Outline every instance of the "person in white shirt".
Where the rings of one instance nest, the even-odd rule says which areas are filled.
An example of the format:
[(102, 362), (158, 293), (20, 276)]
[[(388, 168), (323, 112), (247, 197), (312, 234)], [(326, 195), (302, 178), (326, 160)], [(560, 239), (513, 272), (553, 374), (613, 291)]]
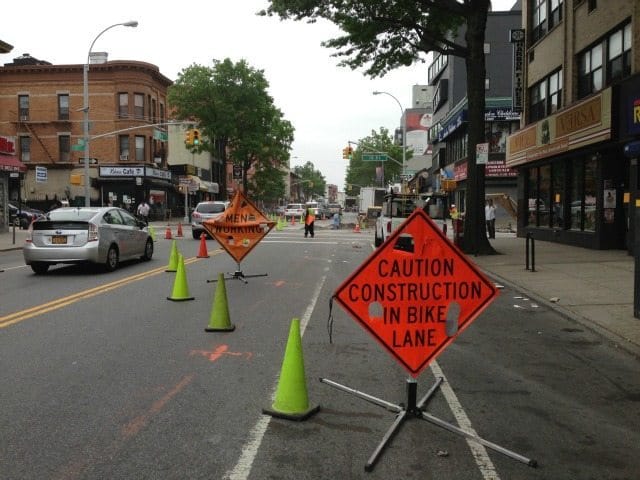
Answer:
[(139, 217), (141, 217), (148, 225), (148, 220), (149, 216), (150, 208), (149, 204), (143, 199), (137, 208), (137, 213)]
[(485, 216), (487, 232), (490, 239), (495, 239), (495, 207), (492, 199), (487, 199), (485, 207)]

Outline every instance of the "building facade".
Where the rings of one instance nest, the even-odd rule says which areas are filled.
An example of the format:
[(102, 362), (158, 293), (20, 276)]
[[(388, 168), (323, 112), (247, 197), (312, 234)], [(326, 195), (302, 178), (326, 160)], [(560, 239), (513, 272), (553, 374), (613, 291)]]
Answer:
[(640, 3), (636, 0), (525, 0), (523, 4), (522, 28), (525, 32), (524, 81), (523, 87), (524, 111), (521, 130), (511, 135), (507, 143), (507, 166), (518, 169), (518, 236), (533, 234), (535, 238), (597, 249), (631, 249), (633, 233), (633, 204), (637, 195), (637, 175), (632, 174), (633, 161), (625, 152), (625, 145), (640, 138), (640, 22)]
[(0, 68), (0, 137), (13, 140), (16, 159), (26, 166), (26, 172), (8, 185), (9, 199), (21, 199), (32, 206), (47, 210), (58, 201), (67, 200), (73, 205), (85, 205), (85, 181), (89, 182), (90, 201), (92, 205), (112, 203), (131, 209), (144, 198), (150, 199), (154, 216), (162, 216), (169, 193), (175, 190), (176, 183), (167, 166), (168, 148), (166, 128), (161, 125), (167, 123), (166, 92), (172, 81), (161, 74), (155, 65), (136, 61), (108, 61), (90, 65), (88, 79), (90, 142), (89, 179), (84, 179), (83, 110), (83, 65), (53, 65), (26, 54)]
[[(459, 212), (464, 213), (466, 204), (467, 162), (468, 156), (477, 152), (468, 152), (468, 111), (466, 67), (464, 58), (436, 53), (428, 71), (428, 83), (434, 87), (433, 104), (433, 123), (429, 137), (432, 147), (432, 161), (428, 168), (427, 180), (420, 190), (429, 193), (446, 192), (437, 202), (455, 203)], [(507, 136), (519, 128), (521, 114), (514, 104), (512, 76), (504, 72), (510, 72), (515, 59), (514, 50), (509, 34), (512, 29), (520, 28), (521, 20), (520, 2), (516, 2), (510, 11), (489, 12), (484, 45), (486, 69), (485, 88), (485, 138), (487, 150), (487, 160), (485, 168), (485, 193), (490, 194), (501, 194), (516, 198), (516, 171), (505, 166)], [(515, 223), (515, 219), (509, 217), (507, 210), (499, 210), (497, 221), (504, 224)], [(456, 43), (464, 43), (464, 28), (456, 36)], [(439, 210), (448, 207), (439, 204)], [(437, 216), (441, 213), (431, 212)]]

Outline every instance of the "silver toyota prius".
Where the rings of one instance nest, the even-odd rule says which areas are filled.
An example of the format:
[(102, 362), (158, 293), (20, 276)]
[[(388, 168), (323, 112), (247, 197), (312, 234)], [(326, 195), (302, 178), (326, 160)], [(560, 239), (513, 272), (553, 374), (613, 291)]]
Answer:
[(103, 265), (107, 271), (114, 271), (118, 266), (120, 261), (137, 258), (144, 260), (151, 260), (154, 249), (153, 241), (145, 223), (137, 219), (125, 210), (113, 207), (63, 207), (51, 211), (32, 223), (23, 250), (24, 260), (36, 274), (45, 274), (51, 265), (57, 264), (92, 263)]

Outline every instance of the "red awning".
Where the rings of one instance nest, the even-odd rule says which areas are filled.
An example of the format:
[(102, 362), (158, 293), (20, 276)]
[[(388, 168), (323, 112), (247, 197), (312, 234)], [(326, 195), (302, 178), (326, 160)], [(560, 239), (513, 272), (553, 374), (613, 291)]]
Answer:
[(20, 161), (17, 157), (9, 155), (0, 155), (0, 171), (19, 172), (27, 172), (27, 166)]

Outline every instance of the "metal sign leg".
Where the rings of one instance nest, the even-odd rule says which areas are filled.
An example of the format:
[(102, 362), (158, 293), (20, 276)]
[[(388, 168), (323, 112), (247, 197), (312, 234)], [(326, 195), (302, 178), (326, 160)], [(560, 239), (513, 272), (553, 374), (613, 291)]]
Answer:
[[(261, 274), (257, 274), (245, 275), (240, 268), (240, 263), (238, 262), (236, 271), (232, 273), (231, 272), (227, 272), (228, 277), (225, 277), (225, 280), (232, 280), (234, 279), (239, 280), (246, 284), (248, 284), (247, 278), (259, 277), (268, 276), (268, 273)], [(208, 283), (218, 282), (218, 279), (210, 279), (206, 282)]]

